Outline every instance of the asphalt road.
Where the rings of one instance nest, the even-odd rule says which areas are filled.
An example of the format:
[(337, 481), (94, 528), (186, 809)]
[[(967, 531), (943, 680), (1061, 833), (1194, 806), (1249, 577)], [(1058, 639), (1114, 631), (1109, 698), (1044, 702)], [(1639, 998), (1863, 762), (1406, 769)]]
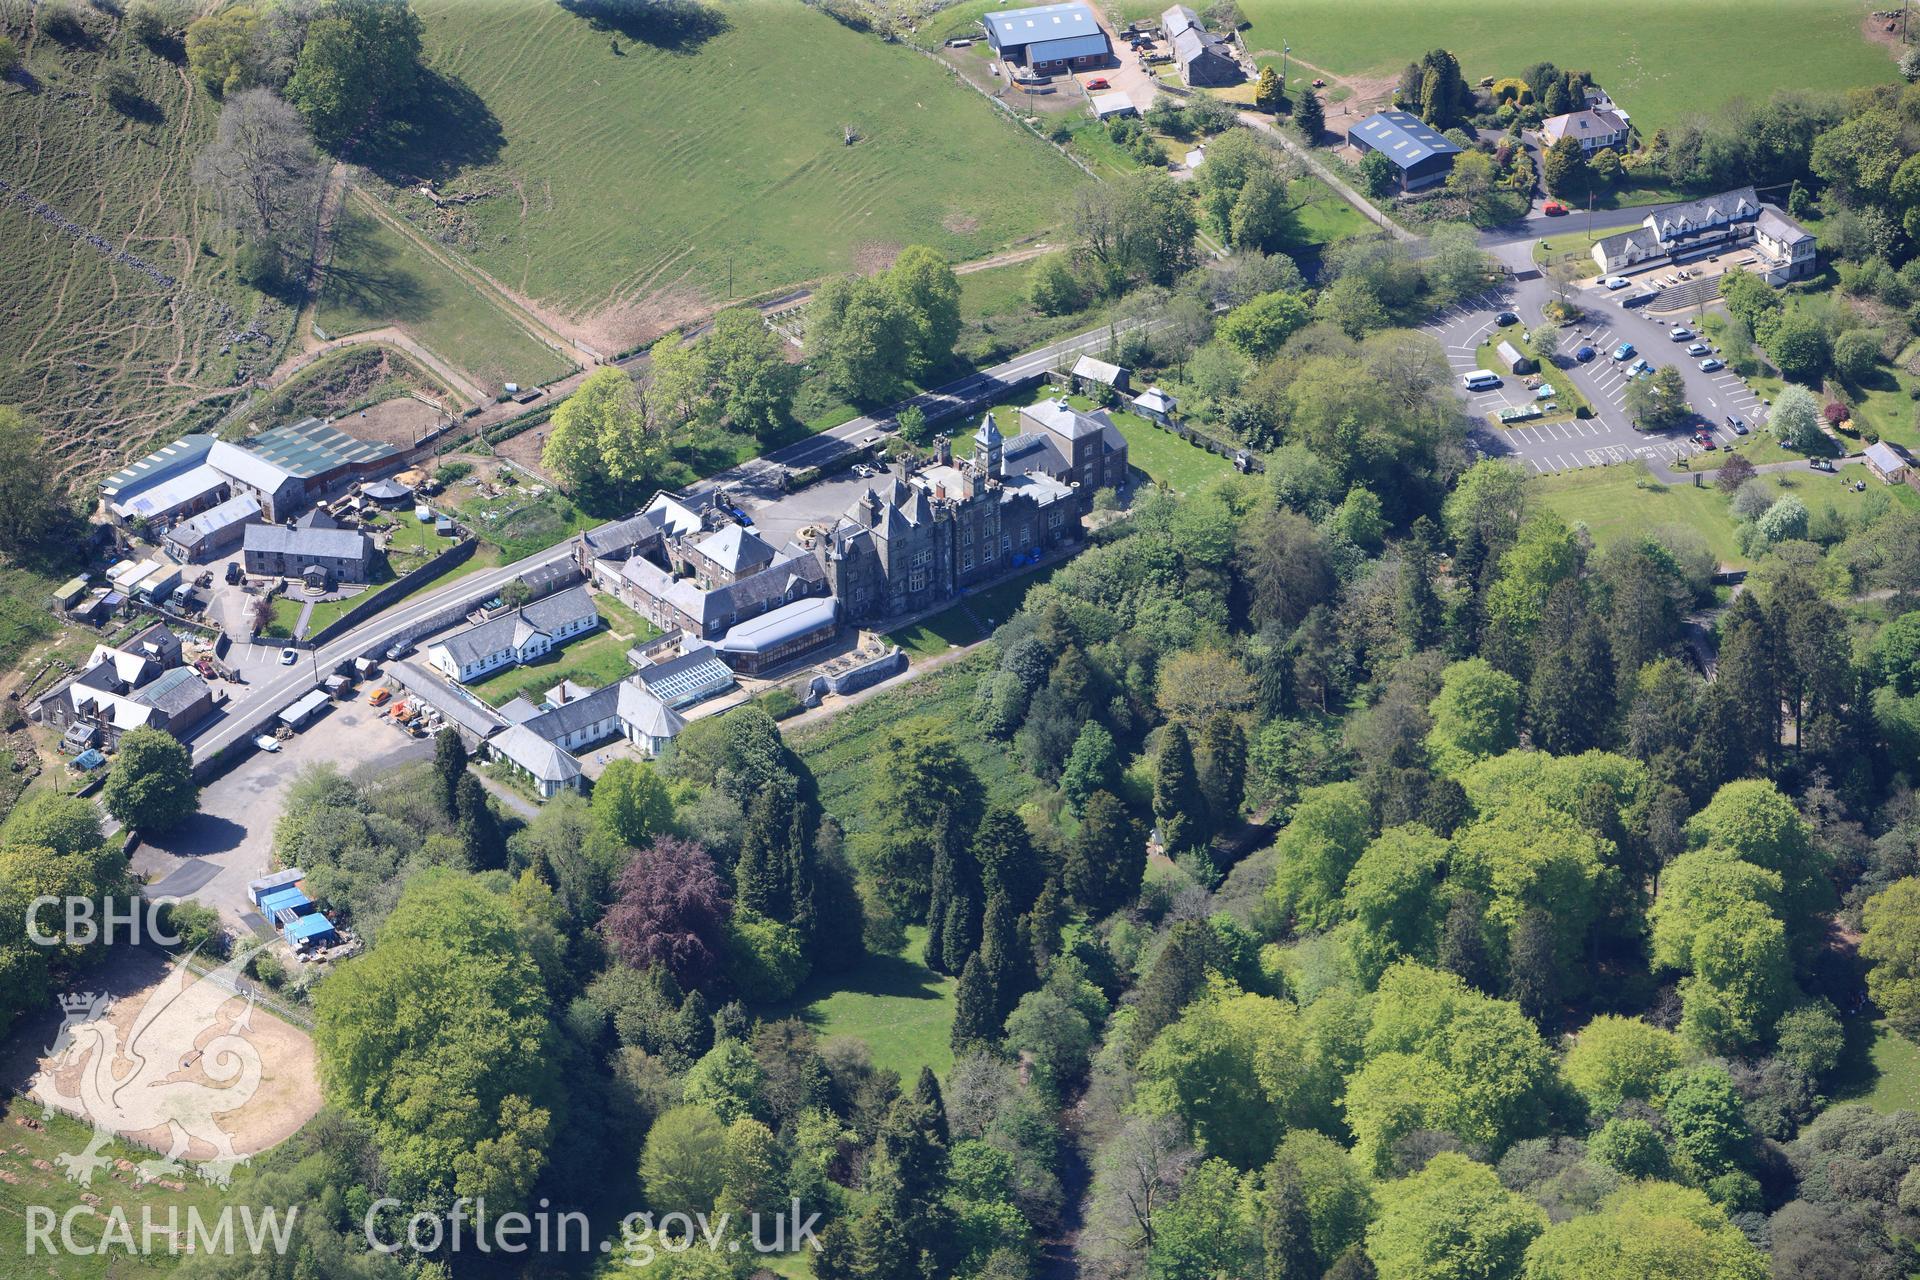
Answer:
[[(919, 395), (880, 414), (866, 415), (742, 464), (693, 485), (684, 492), (691, 498), (701, 498), (719, 488), (734, 489), (749, 507), (780, 497), (785, 473), (820, 466), (890, 432), (908, 405), (918, 405), (932, 422), (953, 417), (1000, 397), (1010, 386), (1053, 367), (1060, 357), (1104, 350), (1114, 335), (1151, 322), (1135, 322), (1111, 330), (1106, 327), (1064, 339)], [(501, 567), (473, 572), (444, 587), (403, 602), (315, 651), (304, 651), (296, 664), (253, 673), (248, 684), (237, 688), (224, 716), (193, 738), (195, 762), (208, 760), (251, 734), (258, 713), (281, 708), (316, 685), (340, 663), (381, 647), (410, 627), (464, 599), (483, 598), (531, 570), (569, 557), (570, 541)]]
[[(1668, 331), (1677, 323), (1691, 328), (1690, 317), (1651, 317), (1619, 306), (1603, 288), (1584, 291), (1579, 300), (1586, 314), (1582, 323), (1563, 331), (1561, 347), (1565, 361), (1584, 343), (1597, 349), (1592, 361), (1542, 371), (1545, 381), (1569, 380), (1595, 409), (1595, 417), (1585, 420), (1502, 428), (1489, 424), (1473, 431), (1474, 443), (1486, 455), (1513, 458), (1538, 474), (1640, 460), (1667, 476), (1672, 464), (1701, 450), (1688, 432), (1638, 431), (1623, 408), (1628, 361), (1613, 361), (1610, 354), (1623, 340), (1654, 365), (1672, 364), (1680, 369), (1692, 407), (1713, 425), (1715, 442), (1722, 448), (1737, 438), (1725, 422), (1729, 415), (1740, 416), (1753, 429), (1765, 418), (1765, 406), (1743, 381), (1729, 371), (1702, 372), (1684, 350), (1690, 340), (1672, 341)], [(1552, 298), (1552, 286), (1544, 280), (1521, 280), (1452, 308), (1425, 327), (1440, 340), (1456, 375), (1476, 369), (1482, 341), (1493, 329), (1496, 312), (1510, 309), (1529, 325), (1541, 323), (1543, 305)], [(1535, 395), (1520, 379), (1508, 375), (1496, 389), (1478, 393), (1462, 392), (1475, 415), (1483, 418), (1507, 406), (1528, 403)]]
[(1522, 220), (1499, 227), (1481, 231), (1478, 236), (1482, 247), (1491, 248), (1560, 235), (1579, 234), (1591, 231), (1614, 231), (1640, 225), (1651, 214), (1671, 204), (1658, 204), (1589, 212), (1580, 210), (1561, 216), (1534, 214)]

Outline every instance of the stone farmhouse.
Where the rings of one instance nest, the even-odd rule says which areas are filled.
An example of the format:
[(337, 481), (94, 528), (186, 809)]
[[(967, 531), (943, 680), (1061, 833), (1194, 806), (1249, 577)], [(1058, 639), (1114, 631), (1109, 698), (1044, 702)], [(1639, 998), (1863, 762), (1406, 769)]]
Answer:
[(82, 671), (41, 698), (29, 710), (30, 718), (64, 732), (61, 749), (73, 754), (95, 747), (114, 749), (127, 731), (142, 726), (162, 729), (178, 737), (186, 735), (212, 712), (214, 704), (211, 690), (193, 669), (181, 665), (182, 651), (178, 637), (158, 623), (133, 637), (118, 648), (97, 644)]

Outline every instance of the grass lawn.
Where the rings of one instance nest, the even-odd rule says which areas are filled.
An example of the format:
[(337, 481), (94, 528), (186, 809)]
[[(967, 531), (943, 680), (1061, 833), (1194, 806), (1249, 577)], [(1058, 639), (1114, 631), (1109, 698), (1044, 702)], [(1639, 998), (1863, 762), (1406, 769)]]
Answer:
[(420, 251), (400, 233), (349, 203), (334, 221), (331, 256), (322, 286), (315, 320), (329, 335), (338, 336), (389, 325), (402, 327), (433, 352), (467, 372), (488, 391), (498, 393), (505, 381), (534, 386), (563, 376), (573, 368), (568, 361), (521, 329), (510, 317), (466, 281)]
[(1289, 183), (1289, 195), (1293, 200), (1304, 202), (1295, 214), (1300, 235), (1292, 242), (1296, 245), (1322, 246), (1343, 239), (1374, 233), (1378, 228), (1318, 177), (1306, 176)]
[(1104, 123), (1091, 119), (1084, 119), (1070, 126), (1071, 139), (1069, 144), (1072, 151), (1090, 166), (1101, 179), (1108, 180), (1133, 172), (1139, 168), (1139, 164), (1132, 154), (1113, 141)]
[(875, 1066), (895, 1070), (908, 1090), (924, 1065), (943, 1075), (952, 1065), (950, 1038), (957, 981), (931, 972), (921, 961), (927, 931), (921, 925), (907, 928), (907, 944), (898, 956), (870, 956), (861, 967), (847, 974), (825, 975), (809, 982), (795, 997), (789, 1012), (805, 1021), (824, 1037), (849, 1036), (863, 1040), (870, 1046)]
[(869, 815), (862, 800), (871, 762), (877, 758), (882, 738), (894, 725), (907, 718), (927, 715), (941, 722), (958, 742), (960, 752), (980, 778), (985, 798), (1017, 807), (1037, 789), (1040, 783), (1027, 772), (1009, 746), (986, 738), (973, 711), (976, 684), (995, 669), (997, 654), (991, 645), (943, 667), (824, 719), (794, 729), (785, 736), (788, 744), (808, 765), (819, 784), (821, 803), (853, 835), (866, 828)]
[(664, 48), (610, 32), (546, 0), (503, 0), (481, 7), (455, 0), (422, 0), (428, 62), (477, 96), (435, 139), (433, 161), (460, 174), (449, 189), (491, 194), (458, 210), (460, 242), (480, 265), (505, 283), (574, 316), (603, 315), (620, 332), (642, 328), (666, 305), (711, 302), (740, 297), (884, 261), (897, 247), (926, 242), (958, 261), (979, 256), (1054, 223), (1082, 175), (1056, 152), (922, 56), (849, 29), (795, 0), (700, 7), (712, 24)]
[[(1862, 39), (1860, 27), (1868, 7), (1857, 0), (1781, 0), (1757, 5), (1744, 0), (1701, 0), (1680, 6), (1660, 0), (1625, 0), (1607, 9), (1605, 21), (1595, 21), (1589, 7), (1571, 0), (1544, 0), (1521, 10), (1480, 0), (1374, 0), (1358, 15), (1349, 0), (1242, 0), (1241, 8), (1252, 24), (1245, 41), (1255, 55), (1279, 49), (1283, 35), (1295, 58), (1339, 74), (1391, 77), (1432, 47), (1446, 47), (1458, 57), (1470, 85), (1487, 76), (1511, 76), (1543, 58), (1566, 68), (1589, 69), (1647, 135), (1694, 112), (1708, 112), (1735, 96), (1761, 101), (1776, 89), (1816, 85), (1833, 90), (1895, 79), (1895, 65), (1888, 50)], [(1157, 13), (1158, 0), (1121, 0), (1118, 12), (1129, 18)]]
[[(3, 1102), (5, 1140), (0, 1146), (0, 1253), (15, 1259), (20, 1269), (6, 1272), (14, 1276), (56, 1276), (63, 1280), (155, 1280), (175, 1274), (185, 1254), (169, 1255), (162, 1234), (150, 1237), (147, 1251), (139, 1248), (144, 1210), (156, 1225), (166, 1227), (172, 1214), (184, 1235), (190, 1211), (197, 1211), (208, 1230), (214, 1230), (227, 1193), (191, 1174), (178, 1178), (186, 1187), (179, 1192), (153, 1181), (136, 1187), (130, 1175), (108, 1168), (86, 1189), (67, 1179), (55, 1157), (83, 1152), (91, 1136), (91, 1127), (57, 1113), (37, 1129), (13, 1123), (17, 1118), (42, 1123), (42, 1108), (17, 1095)], [(62, 1252), (57, 1260), (29, 1261), (26, 1214), (29, 1206), (43, 1206), (61, 1218), (71, 1209), (81, 1210), (72, 1221), (75, 1243), (99, 1245), (109, 1214), (121, 1213), (132, 1229), (133, 1247), (108, 1247), (86, 1255)], [(101, 1152), (109, 1158), (137, 1162), (151, 1158), (150, 1152), (114, 1141)], [(236, 1203), (232, 1229), (237, 1244), (243, 1247), (247, 1223)], [(258, 1223), (262, 1209), (285, 1210), (280, 1206), (245, 1206)]]
[[(1722, 564), (1750, 565), (1739, 553), (1735, 537), (1736, 522), (1728, 509), (1728, 498), (1706, 478), (1701, 485), (1662, 485), (1650, 479), (1643, 465), (1636, 463), (1537, 476), (1531, 480), (1536, 495), (1566, 520), (1584, 522), (1600, 547), (1624, 535), (1638, 536), (1663, 526), (1694, 529)], [(1881, 486), (1869, 480), (1869, 489), (1858, 493), (1834, 477), (1798, 471), (1770, 474), (1762, 478), (1782, 494), (1796, 493), (1815, 515), (1829, 505), (1842, 515), (1855, 514), (1872, 492), (1885, 490), (1897, 504), (1920, 505), (1920, 496), (1904, 486)], [(1848, 470), (1842, 472), (1847, 483), (1866, 473)]]
[(272, 596), (270, 619), (266, 627), (259, 632), (261, 636), (274, 639), (291, 638), (307, 602), (283, 594)]
[[(1109, 415), (1128, 443), (1130, 465), (1148, 475), (1151, 479), (1180, 492), (1193, 493), (1220, 476), (1233, 473), (1231, 461), (1157, 427), (1138, 415), (1109, 409)], [(1059, 387), (1042, 387), (1023, 395), (1017, 403), (997, 406), (992, 410), (1003, 432), (1010, 437), (1020, 431), (1017, 422), (1019, 409), (1040, 399), (1059, 394)], [(1094, 408), (1093, 402), (1084, 396), (1068, 395), (1070, 405), (1085, 412)]]
[(1021, 574), (981, 591), (968, 593), (966, 609), (955, 606), (913, 625), (889, 634), (887, 638), (916, 657), (936, 656), (955, 646), (966, 646), (991, 637), (991, 631), (1009, 619), (1020, 607), (1031, 587), (1051, 576), (1055, 566), (1050, 565)]
[[(1523, 324), (1518, 323), (1495, 331), (1477, 348), (1476, 357), (1479, 367), (1520, 382), (1524, 377), (1509, 371), (1495, 353), (1500, 341), (1510, 342), (1523, 353), (1536, 355), (1537, 371), (1543, 382), (1554, 387), (1556, 394), (1550, 402), (1557, 406), (1557, 410), (1513, 425), (1520, 426), (1573, 420), (1582, 406), (1591, 408), (1574, 383), (1569, 372), (1544, 359), (1540, 359), (1523, 336), (1529, 329)], [(1499, 426), (1497, 413), (1488, 413), (1488, 420)], [(1577, 347), (1577, 342), (1568, 342), (1568, 348)]]
[(1874, 1074), (1873, 1089), (1857, 1100), (1877, 1110), (1888, 1112), (1905, 1109), (1920, 1110), (1920, 1047), (1881, 1023), (1876, 1025), (1870, 1053)]
[(595, 689), (616, 682), (632, 672), (625, 655), (634, 641), (609, 628), (604, 628), (552, 650), (532, 663), (513, 666), (463, 687), (492, 706), (499, 706), (523, 694), (538, 705), (542, 693), (566, 680)]

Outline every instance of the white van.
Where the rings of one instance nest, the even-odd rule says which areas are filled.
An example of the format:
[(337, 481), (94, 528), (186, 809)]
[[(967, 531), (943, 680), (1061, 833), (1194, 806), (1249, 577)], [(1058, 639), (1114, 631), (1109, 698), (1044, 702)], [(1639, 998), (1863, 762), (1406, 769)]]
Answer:
[(1500, 385), (1501, 379), (1497, 374), (1486, 370), (1478, 370), (1461, 376), (1466, 390), (1478, 392), (1491, 389)]

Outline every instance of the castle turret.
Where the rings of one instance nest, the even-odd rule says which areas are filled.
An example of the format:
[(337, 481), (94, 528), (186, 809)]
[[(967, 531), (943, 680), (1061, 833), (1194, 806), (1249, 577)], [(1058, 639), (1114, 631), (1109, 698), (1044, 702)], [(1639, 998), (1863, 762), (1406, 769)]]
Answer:
[(974, 464), (977, 469), (988, 477), (996, 479), (1001, 478), (1003, 461), (1002, 452), (1004, 440), (992, 414), (988, 412), (975, 436)]

